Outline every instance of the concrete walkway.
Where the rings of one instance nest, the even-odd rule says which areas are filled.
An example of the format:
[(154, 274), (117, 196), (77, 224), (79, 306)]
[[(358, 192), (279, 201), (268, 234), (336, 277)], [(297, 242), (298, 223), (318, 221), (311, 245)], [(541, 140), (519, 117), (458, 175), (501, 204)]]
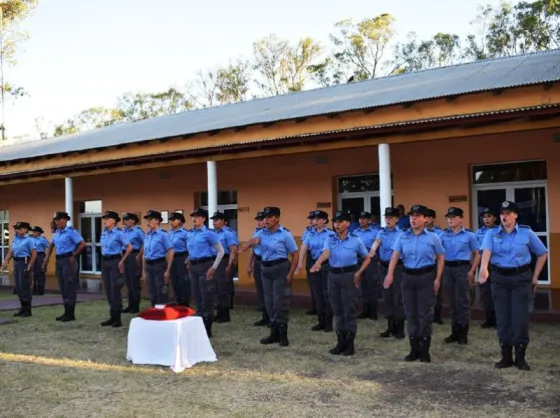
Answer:
[[(61, 305), (62, 301), (60, 295), (54, 294), (47, 294), (43, 296), (33, 296), (32, 303), (32, 308)], [(15, 294), (13, 299), (4, 299), (0, 300), (0, 311), (8, 311), (20, 309), (20, 303)], [(79, 293), (77, 296), (77, 302), (88, 302), (105, 300), (105, 296), (100, 294), (95, 294)]]

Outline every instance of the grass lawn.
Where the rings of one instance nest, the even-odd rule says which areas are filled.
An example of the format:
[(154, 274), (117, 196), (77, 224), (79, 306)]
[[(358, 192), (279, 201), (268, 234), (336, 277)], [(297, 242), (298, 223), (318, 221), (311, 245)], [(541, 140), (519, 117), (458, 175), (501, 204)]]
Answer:
[[(408, 341), (382, 341), (374, 336), (384, 329), (385, 321), (360, 320), (356, 356), (347, 358), (327, 354), (335, 341), (334, 333), (310, 332), (314, 319), (297, 310), (293, 312), (289, 333), (291, 345), (287, 348), (260, 345), (259, 340), (268, 331), (251, 325), (258, 315), (253, 308), (236, 307), (232, 312), (233, 323), (214, 325), (213, 345), (218, 357), (218, 363), (201, 363), (180, 374), (175, 374), (166, 367), (134, 366), (125, 360), (127, 327), (116, 329), (99, 327), (99, 321), (106, 319), (107, 307), (104, 301), (77, 305), (77, 322), (63, 324), (53, 321), (60, 311), (59, 307), (34, 309), (32, 318), (18, 320), (16, 324), (0, 326), (0, 415), (11, 418), (36, 416), (69, 417), (215, 417), (311, 417), (370, 416), (393, 417), (474, 417), (487, 416), (510, 417), (551, 417), (560, 415), (560, 326), (533, 325), (528, 360), (535, 370), (525, 373), (514, 368), (501, 371), (493, 369), (493, 363), (499, 359), (495, 331), (483, 330), (474, 322), (469, 346), (445, 346), (442, 341), (449, 331), (449, 326), (435, 326), (431, 364), (405, 363), (402, 358), (408, 353)], [(0, 318), (11, 317), (11, 312), (0, 312)], [(131, 317), (123, 315), (127, 326)]]

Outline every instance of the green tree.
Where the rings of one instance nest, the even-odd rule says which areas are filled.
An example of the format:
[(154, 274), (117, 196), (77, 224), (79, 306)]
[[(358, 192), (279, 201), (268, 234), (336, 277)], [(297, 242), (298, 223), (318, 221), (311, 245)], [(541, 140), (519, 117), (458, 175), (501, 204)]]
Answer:
[(120, 115), (120, 119), (116, 118), (110, 119), (113, 121), (120, 121), (133, 122), (150, 118), (178, 113), (192, 109), (193, 105), (186, 94), (174, 88), (170, 88), (164, 92), (150, 93), (136, 93), (128, 92), (124, 94), (117, 99), (117, 103), (116, 112)]
[(85, 131), (104, 127), (123, 121), (123, 115), (120, 110), (101, 107), (93, 107), (83, 111), (74, 117), (54, 127), (54, 131), (53, 136), (57, 137), (58, 136), (76, 134)]
[(251, 64), (247, 59), (241, 58), (236, 59), (238, 60), (232, 61), (225, 68), (221, 68), (216, 71), (215, 84), (216, 88), (214, 93), (219, 104), (226, 104), (247, 101), (250, 90), (250, 86), (252, 79), (252, 71)]

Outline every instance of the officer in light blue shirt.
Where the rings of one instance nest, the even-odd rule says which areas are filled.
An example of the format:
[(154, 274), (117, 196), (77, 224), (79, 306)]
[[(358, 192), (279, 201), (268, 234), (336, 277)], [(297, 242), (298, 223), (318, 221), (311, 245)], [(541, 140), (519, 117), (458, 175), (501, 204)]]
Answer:
[[(323, 252), (312, 267), (311, 272), (315, 273), (322, 269), (322, 264), (328, 260), (330, 269), (328, 279), (330, 299), (336, 323), (337, 345), (329, 351), (332, 355), (354, 356), (355, 350), (354, 343), (357, 330), (357, 308), (356, 303), (359, 296), (359, 286), (363, 275), (371, 261), (364, 243), (356, 236), (349, 232), (351, 215), (338, 210), (333, 217), (336, 234), (329, 235), (324, 243)], [(364, 260), (359, 264), (359, 259)]]
[[(377, 264), (372, 262), (368, 266), (367, 270), (365, 271), (364, 278), (360, 283), (360, 290), (362, 306), (362, 310), (358, 317), (360, 319), (369, 318), (373, 320), (378, 320), (377, 306), (377, 302), (379, 298), (380, 286), (377, 268)], [(366, 211), (362, 211), (359, 215), (358, 221), (360, 226), (351, 233), (360, 239), (368, 250), (372, 247), (380, 228), (372, 226), (370, 213)]]
[(421, 205), (413, 205), (409, 213), (411, 228), (401, 233), (394, 244), (392, 257), (384, 284), (386, 289), (393, 283), (395, 269), (402, 254), (403, 265), (402, 286), (404, 307), (408, 324), (408, 330), (411, 352), (405, 357), (405, 361), (414, 361), (418, 359), (422, 362), (431, 362), (430, 350), (432, 327), (433, 308), (435, 303), (435, 296), (440, 289), (444, 263), (444, 250), (438, 236), (425, 228), (426, 217), (429, 213), (428, 207)]
[(405, 209), (403, 205), (398, 205), (397, 208), (399, 211), (400, 217), (397, 225), (399, 229), (403, 231), (410, 228), (410, 222), (409, 218), (410, 217), (405, 214)]
[[(486, 233), (481, 247), (483, 253), (479, 277), (480, 284), (484, 284), (489, 276), (489, 264), (492, 264), (492, 289), (494, 297), (498, 336), (502, 353), (502, 359), (495, 364), (495, 368), (506, 368), (515, 365), (521, 370), (531, 370), (525, 359), (527, 345), (529, 344), (529, 320), (530, 315), (529, 304), (532, 300), (532, 294), (536, 289), (539, 277), (545, 265), (548, 253), (546, 248), (542, 242), (529, 226), (518, 225), (519, 208), (515, 202), (505, 201), (501, 205), (500, 216), (501, 224), (499, 228), (490, 230)], [(531, 268), (531, 253), (535, 254), (537, 258), (533, 272)], [(515, 346), (515, 361), (512, 352)]]
[(28, 232), (31, 228), (30, 224), (26, 222), (18, 222), (13, 226), (15, 230), (15, 235), (5, 260), (2, 264), (0, 269), (4, 269), (11, 258), (14, 260), (14, 279), (16, 291), (19, 297), (20, 305), (20, 310), (14, 314), (14, 316), (27, 317), (31, 317), (31, 303), (32, 299), (31, 290), (31, 272), (37, 256), (37, 252), (34, 239), (28, 236)]
[(446, 215), (449, 227), (438, 234), (445, 250), (444, 260), (443, 287), (448, 296), (451, 321), (451, 334), (443, 340), (448, 344), (456, 342), (461, 345), (467, 345), (468, 337), (470, 314), (470, 301), (471, 287), (474, 281), (474, 276), (480, 260), (479, 245), (474, 233), (465, 229), (463, 225), (464, 212), (461, 208), (450, 207)]
[[(486, 329), (496, 327), (496, 321), (493, 298), (491, 286), (491, 275), (484, 284), (479, 284), (481, 304), (485, 312), (485, 320), (481, 325), (481, 327)], [(479, 246), (480, 247), (488, 230), (497, 228), (497, 212), (489, 208), (483, 208), (481, 213), (483, 224), (475, 233)], [(479, 251), (482, 255), (482, 250)]]
[(35, 226), (31, 231), (37, 251), (37, 257), (32, 269), (33, 277), (33, 295), (44, 295), (46, 280), (45, 272), (42, 269), (42, 265), (44, 261), (46, 251), (49, 245), (49, 241), (43, 236), (44, 230), (39, 226)]
[(59, 289), (64, 303), (64, 313), (56, 318), (57, 321), (68, 322), (75, 320), (75, 307), (77, 294), (78, 280), (78, 262), (77, 258), (87, 246), (82, 237), (75, 228), (66, 224), (71, 220), (69, 214), (65, 212), (55, 212), (53, 219), (56, 229), (52, 240), (47, 250), (43, 264), (43, 270), (46, 271), (50, 256), (54, 248), (56, 248), (56, 272), (58, 280)]
[[(433, 322), (441, 325), (445, 323), (443, 323), (441, 314), (442, 310), (442, 300), (443, 290), (444, 289), (440, 288), (436, 296), (436, 302), (434, 308), (434, 313)], [(443, 230), (435, 225), (435, 220), (437, 215), (435, 210), (431, 209), (428, 209), (428, 215), (426, 218), (426, 229), (431, 232), (438, 234)]]
[(170, 274), (174, 256), (174, 251), (168, 233), (161, 228), (161, 224), (163, 218), (160, 212), (153, 210), (149, 210), (144, 217), (148, 222), (148, 231), (145, 236), (144, 241), (144, 275), (147, 281), (152, 306), (159, 304), (165, 304), (169, 302), (169, 294), (168, 287), (170, 279)]
[[(270, 323), (270, 319), (266, 310), (262, 280), (262, 267), (261, 263), (262, 259), (261, 250), (259, 245), (255, 245), (250, 253), (247, 271), (248, 278), (254, 275), (255, 285), (259, 303), (259, 308), (262, 316), (260, 320), (254, 322), (253, 326), (268, 326)], [(256, 222), (252, 237), (255, 237), (259, 231), (266, 227), (266, 224), (263, 212), (257, 212), (257, 213), (254, 219)]]
[(261, 339), (260, 343), (265, 345), (276, 343), (283, 347), (289, 345), (288, 335), (289, 305), (291, 294), (291, 287), (295, 270), (298, 264), (299, 255), (297, 245), (291, 232), (280, 224), (281, 209), (277, 207), (265, 207), (263, 212), (267, 227), (257, 232), (255, 236), (239, 247), (240, 253), (256, 245), (260, 246), (262, 257), (262, 276), (266, 307), (271, 321), (271, 331), (269, 336)]
[[(125, 280), (123, 276), (126, 260), (130, 255), (132, 251), (132, 247), (129, 242), (124, 230), (116, 226), (121, 219), (117, 213), (112, 211), (106, 211), (102, 217), (104, 226), (101, 236), (102, 268), (102, 279), (110, 309), (110, 318), (102, 322), (101, 326), (121, 327), (122, 298), (121, 293)], [(123, 248), (126, 248), (124, 254), (121, 253)]]
[[(318, 323), (310, 329), (314, 331), (319, 331), (332, 332), (333, 315), (328, 290), (328, 265), (324, 265), (320, 271), (315, 273), (308, 272), (309, 282), (312, 289), (311, 295), (313, 299), (313, 303), (318, 313)], [(319, 258), (323, 251), (325, 241), (329, 236), (334, 235), (334, 232), (326, 227), (329, 217), (327, 213), (317, 209), (313, 214), (315, 222), (315, 230), (307, 234), (300, 250), (298, 265), (295, 273), (299, 275), (304, 266), (312, 264)], [(309, 254), (312, 261), (309, 264), (307, 258)]]
[[(238, 277), (238, 268), (237, 257), (234, 261), (233, 267), (230, 269), (231, 271), (232, 282), (230, 288), (230, 308), (232, 309), (234, 308), (235, 288), (235, 283), (232, 278)], [(237, 231), (230, 227), (229, 218), (224, 213), (224, 229), (230, 232), (234, 237), (235, 244), (237, 247), (240, 243)], [(237, 250), (235, 252), (237, 255)]]
[[(224, 255), (216, 271), (214, 278), (216, 283), (215, 292), (215, 298), (218, 302), (217, 307), (217, 313), (213, 320), (219, 323), (231, 322), (230, 313), (234, 283), (233, 282), (233, 274), (237, 258), (237, 252), (238, 240), (230, 228), (225, 227), (226, 215), (218, 210), (210, 219), (213, 221), (214, 230), (219, 240), (224, 251)], [(217, 254), (217, 250), (213, 249), (213, 253)]]
[[(307, 315), (317, 315), (317, 310), (315, 304), (315, 297), (313, 288), (311, 284), (309, 271), (313, 263), (313, 259), (308, 250), (306, 261), (305, 270), (306, 274), (306, 278), (309, 288), (312, 305), (312, 309), (306, 312)], [(308, 214), (308, 225), (305, 229), (301, 237), (301, 243), (305, 242), (306, 239), (309, 233), (315, 231), (316, 219), (314, 215), (315, 210), (311, 210)]]
[[(132, 251), (129, 257), (126, 258), (125, 265), (125, 276), (127, 291), (127, 298), (128, 306), (121, 312), (125, 313), (136, 314), (140, 312), (141, 294), (141, 284), (143, 256), (143, 249), (145, 233), (139, 225), (140, 221), (139, 217), (135, 213), (127, 212), (123, 214), (122, 219), (125, 227), (124, 232), (128, 241), (132, 247)], [(123, 247), (122, 251), (125, 252), (128, 247)]]
[(175, 300), (178, 305), (185, 306), (189, 306), (191, 291), (191, 287), (186, 264), (188, 253), (187, 245), (189, 237), (189, 233), (184, 227), (186, 220), (183, 214), (179, 212), (172, 212), (168, 218), (171, 229), (167, 232), (174, 251), (173, 261), (171, 268), (171, 281), (173, 288)]
[[(392, 336), (398, 339), (403, 339), (405, 336), (404, 332), (405, 318), (402, 296), (402, 288), (401, 284), (402, 274), (402, 257), (397, 262), (394, 273), (394, 281), (388, 288), (383, 290), (383, 298), (386, 308), (387, 330), (378, 335), (382, 338), (388, 338)], [(378, 274), (380, 279), (384, 279), (387, 274), (393, 250), (392, 248), (400, 232), (398, 227), (399, 211), (397, 208), (387, 207), (384, 214), (386, 225), (378, 231), (375, 241), (372, 246), (369, 254), (372, 259), (377, 257), (379, 261), (378, 268)]]
[(216, 232), (206, 227), (205, 223), (208, 218), (208, 212), (202, 208), (198, 208), (190, 214), (192, 221), (193, 227), (189, 235), (188, 245), (189, 257), (189, 273), (191, 284), (191, 292), (197, 313), (203, 319), (208, 337), (212, 338), (212, 327), (214, 312), (214, 298), (216, 283), (215, 274), (224, 256), (225, 251)]

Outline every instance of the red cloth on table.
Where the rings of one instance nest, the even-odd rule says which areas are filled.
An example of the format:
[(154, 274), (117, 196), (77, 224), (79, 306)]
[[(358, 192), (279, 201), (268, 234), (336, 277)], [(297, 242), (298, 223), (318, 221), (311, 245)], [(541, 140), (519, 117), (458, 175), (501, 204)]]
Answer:
[(157, 320), (161, 321), (166, 320), (173, 320), (186, 317), (195, 315), (196, 311), (188, 307), (181, 306), (177, 305), (173, 305), (169, 306), (166, 305), (164, 309), (157, 309), (153, 307), (148, 308), (138, 314), (138, 317), (148, 320)]

